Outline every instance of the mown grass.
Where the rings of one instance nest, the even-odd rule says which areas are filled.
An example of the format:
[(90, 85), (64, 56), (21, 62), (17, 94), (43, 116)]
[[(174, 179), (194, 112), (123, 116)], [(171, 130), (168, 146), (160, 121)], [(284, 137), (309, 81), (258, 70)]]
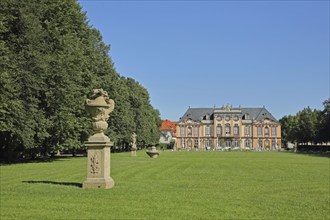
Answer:
[(151, 159), (142, 151), (138, 151), (137, 157), (130, 157), (130, 153), (119, 153), (111, 155), (111, 175), (115, 181), (115, 187), (111, 189), (81, 189), (80, 184), (85, 180), (86, 172), (86, 158), (63, 158), (52, 162), (36, 163), (29, 163), (1, 166), (1, 198), (0, 207), (2, 220), (7, 219), (330, 219), (329, 201), (330, 187), (330, 171), (329, 158), (288, 153), (268, 152), (176, 152), (163, 151), (158, 159)]

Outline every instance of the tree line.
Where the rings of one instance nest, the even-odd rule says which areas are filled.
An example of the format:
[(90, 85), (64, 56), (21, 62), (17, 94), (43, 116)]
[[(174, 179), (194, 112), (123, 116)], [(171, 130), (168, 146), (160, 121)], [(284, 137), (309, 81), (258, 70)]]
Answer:
[(84, 108), (84, 102), (94, 88), (103, 88), (115, 102), (115, 109), (110, 115), (107, 134), (115, 144), (115, 149), (127, 149), (131, 141), (131, 135), (134, 131), (138, 136), (137, 146), (141, 147), (158, 142), (161, 121), (159, 111), (152, 107), (148, 91), (134, 79), (121, 76), (115, 69), (112, 59), (108, 54), (110, 47), (103, 42), (100, 32), (91, 26), (88, 22), (86, 14), (76, 0), (31, 0), (27, 1), (15, 0), (1, 0), (0, 5), (0, 147), (0, 159), (12, 160), (24, 157), (34, 157), (38, 155), (48, 155), (60, 150), (70, 151), (74, 152), (84, 148), (83, 142), (91, 135), (91, 120)]
[(311, 144), (326, 143), (330, 143), (330, 99), (323, 101), (324, 110), (313, 109), (313, 110), (309, 107), (305, 108), (294, 115), (283, 116), (280, 120), (282, 132), (282, 142), (285, 144), (289, 142), (294, 143), (301, 144), (305, 144), (309, 143)]

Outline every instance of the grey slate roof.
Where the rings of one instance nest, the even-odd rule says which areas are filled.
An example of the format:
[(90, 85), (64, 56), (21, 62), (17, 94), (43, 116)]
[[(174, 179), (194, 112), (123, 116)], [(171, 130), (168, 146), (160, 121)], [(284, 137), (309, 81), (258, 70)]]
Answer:
[[(187, 119), (191, 119), (195, 121), (200, 121), (205, 115), (209, 115), (212, 120), (213, 116), (214, 110), (220, 110), (220, 108), (188, 108), (184, 115), (180, 118), (179, 122), (183, 121)], [(233, 108), (233, 110), (241, 110), (241, 117), (242, 117), (246, 114), (250, 115), (250, 119), (256, 120), (258, 121), (263, 119), (268, 118), (276, 122), (278, 122), (275, 118), (267, 109), (263, 108)]]

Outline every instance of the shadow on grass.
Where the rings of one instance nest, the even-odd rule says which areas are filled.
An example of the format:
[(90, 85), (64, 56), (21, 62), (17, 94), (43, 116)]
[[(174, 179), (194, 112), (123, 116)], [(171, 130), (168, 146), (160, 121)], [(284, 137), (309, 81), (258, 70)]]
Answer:
[(81, 183), (69, 182), (63, 182), (47, 181), (22, 181), (23, 183), (36, 184), (41, 184), (39, 183), (46, 184), (62, 185), (67, 186), (72, 186), (80, 188), (82, 188), (82, 184)]
[(325, 157), (330, 158), (330, 152), (306, 152), (300, 151), (296, 152), (292, 151), (287, 151), (283, 153), (287, 153), (291, 154), (304, 155), (309, 156), (320, 157)]
[(77, 158), (81, 157), (85, 157), (87, 156), (82, 154), (80, 155), (74, 155), (76, 156), (69, 155), (65, 155), (49, 157), (44, 157), (36, 158), (30, 159), (32, 158), (23, 158), (19, 159), (11, 160), (0, 159), (0, 165), (9, 165), (27, 163), (47, 163), (57, 161), (63, 161), (63, 159)]

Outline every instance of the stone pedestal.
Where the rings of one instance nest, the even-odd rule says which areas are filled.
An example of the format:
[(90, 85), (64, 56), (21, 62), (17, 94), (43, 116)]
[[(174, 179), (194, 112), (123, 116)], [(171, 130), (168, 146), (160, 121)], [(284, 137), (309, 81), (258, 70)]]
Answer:
[(89, 141), (84, 143), (87, 148), (88, 157), (87, 164), (87, 179), (83, 183), (83, 188), (103, 188), (108, 189), (114, 187), (114, 180), (110, 176), (110, 148), (113, 144), (109, 141), (99, 142), (101, 141), (95, 142), (89, 140)]
[(131, 150), (131, 156), (136, 156), (136, 150)]
[(85, 104), (86, 111), (90, 113), (92, 120), (92, 127), (95, 133), (93, 136), (89, 137), (88, 141), (84, 143), (87, 148), (87, 154), (88, 158), (87, 163), (87, 178), (83, 184), (83, 188), (103, 188), (108, 189), (114, 187), (114, 182), (110, 175), (110, 147), (114, 145), (111, 143), (109, 138), (103, 133), (108, 127), (107, 119), (109, 119), (109, 115), (113, 110), (115, 104), (113, 100), (109, 98), (108, 93), (102, 89), (94, 89), (91, 99), (86, 99)]

